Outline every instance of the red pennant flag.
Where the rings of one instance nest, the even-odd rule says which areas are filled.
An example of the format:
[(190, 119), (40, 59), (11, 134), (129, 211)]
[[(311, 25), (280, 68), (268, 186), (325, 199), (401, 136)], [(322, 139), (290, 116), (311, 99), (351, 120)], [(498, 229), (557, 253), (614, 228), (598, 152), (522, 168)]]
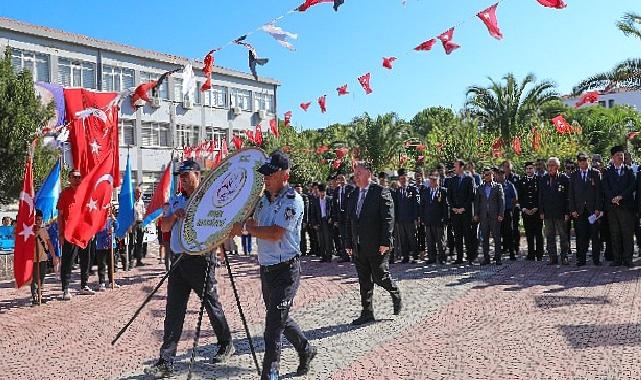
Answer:
[(572, 127), (561, 114), (558, 116), (552, 119), (552, 122), (556, 128), (556, 131), (560, 134), (564, 134), (573, 132), (572, 131)]
[(171, 162), (169, 162), (165, 170), (162, 175), (160, 180), (152, 196), (151, 200), (147, 206), (145, 213), (145, 218), (155, 212), (162, 209), (164, 204), (168, 202), (171, 195), (170, 193), (171, 187), (171, 179), (172, 175), (171, 170)]
[(336, 149), (335, 148), (334, 153), (335, 153), (337, 158), (341, 159), (345, 157), (347, 155), (348, 151), (348, 149), (344, 147)]
[(337, 88), (338, 96), (348, 95), (348, 85), (346, 84)]
[(632, 140), (636, 138), (641, 132), (633, 131), (635, 132), (632, 132), (628, 133), (627, 138), (628, 140)]
[(120, 186), (119, 153), (118, 124), (118, 114), (119, 110), (117, 105), (108, 106), (117, 95), (116, 93), (99, 93), (84, 89), (64, 89), (65, 106), (67, 121), (71, 123), (69, 138), (71, 145), (74, 167), (80, 171), (84, 178), (94, 167), (101, 163), (103, 158), (108, 152), (112, 152), (113, 165), (111, 167), (114, 187)]
[(305, 102), (300, 104), (300, 108), (304, 110), (305, 111), (307, 111), (311, 104), (311, 102)]
[(512, 146), (514, 153), (518, 156), (520, 156), (522, 152), (521, 140), (518, 136), (513, 139)]
[(590, 103), (595, 103), (598, 101), (599, 97), (599, 93), (595, 91), (591, 91), (593, 92), (588, 92), (582, 95), (579, 100), (575, 105), (575, 108), (580, 108), (582, 105)]
[(564, 2), (563, 0), (537, 0), (539, 3), (545, 7), (558, 9), (562, 9), (566, 7), (567, 6)]
[(500, 41), (503, 37), (498, 25), (498, 21), (496, 15), (496, 11), (498, 4), (498, 2), (490, 7), (478, 13), (477, 15), (485, 24), (491, 36), (492, 36)]
[(302, 4), (297, 7), (296, 10), (300, 12), (304, 12), (311, 7), (318, 4), (325, 3), (333, 3), (334, 5), (333, 7), (335, 11), (338, 11), (338, 9), (344, 2), (344, 0), (305, 0)]
[(250, 130), (247, 130), (246, 132), (247, 140), (255, 144), (254, 132)]
[(243, 143), (242, 137), (241, 139), (240, 136), (236, 135), (235, 135), (232, 140), (235, 150), (239, 150), (242, 149)]
[(384, 68), (391, 70), (393, 67), (393, 62), (398, 58), (391, 56), (393, 57), (383, 57), (383, 62), (382, 64)]
[(292, 111), (288, 111), (284, 113), (284, 124), (286, 127), (290, 125), (290, 122), (293, 115), (293, 113)]
[(325, 113), (326, 111), (326, 95), (324, 95), (320, 97), (319, 96), (318, 103), (322, 113)]
[(273, 135), (277, 138), (279, 138), (280, 134), (279, 135), (278, 123), (276, 118), (270, 120), (270, 130)]
[(326, 146), (321, 146), (317, 148), (316, 153), (319, 155), (321, 155), (327, 152), (330, 149)]
[(500, 137), (496, 139), (495, 139), (492, 145), (492, 153), (494, 157), (500, 157), (502, 154), (503, 142), (501, 138)]
[(432, 40), (425, 41), (420, 44), (416, 47), (415, 46), (414, 50), (421, 51), (427, 51), (431, 50), (436, 42), (436, 39), (430, 39)]
[(16, 221), (15, 234), (14, 263), (14, 276), (17, 288), (19, 288), (28, 282), (32, 277), (35, 248), (35, 234), (34, 230), (35, 218), (34, 191), (33, 186), (32, 157), (28, 155), (25, 167), (23, 181), (23, 187), (19, 197), (19, 208)]
[(221, 147), (221, 151), (223, 158), (227, 156), (229, 153), (228, 143), (226, 137), (223, 137), (222, 140)]
[(213, 65), (215, 60), (214, 53), (214, 52), (219, 49), (214, 49), (210, 51), (209, 51), (207, 55), (205, 57), (203, 63), (203, 72), (208, 79), (212, 78), (211, 77), (211, 73), (213, 72)]
[(437, 38), (441, 41), (445, 51), (447, 55), (449, 55), (455, 50), (461, 47), (457, 44), (452, 41), (455, 28), (453, 27), (447, 31), (438, 36)]
[(111, 174), (113, 170), (113, 151), (108, 151), (103, 157), (102, 162), (96, 166), (83, 178), (74, 195), (73, 203), (69, 209), (69, 217), (65, 225), (64, 237), (68, 241), (82, 248), (86, 248), (87, 244), (95, 235), (99, 231), (104, 227), (111, 202), (114, 180)]
[(370, 86), (370, 74), (369, 72), (358, 78), (358, 81), (365, 91), (367, 95), (371, 94), (373, 91)]
[(338, 158), (336, 158), (332, 163), (332, 167), (334, 170), (338, 170), (341, 167), (342, 163), (342, 159)]
[(148, 92), (157, 85), (157, 81), (154, 80), (149, 82), (143, 83), (136, 87), (132, 95), (131, 100), (131, 104), (132, 108), (137, 109), (140, 105), (136, 103), (140, 100), (142, 100), (146, 102), (150, 102), (151, 100), (149, 97)]
[(255, 128), (254, 138), (254, 142), (258, 145), (261, 146), (263, 143), (262, 126), (259, 124), (257, 124)]
[(204, 83), (202, 85), (200, 89), (201, 92), (204, 92), (212, 88), (211, 78), (208, 77)]

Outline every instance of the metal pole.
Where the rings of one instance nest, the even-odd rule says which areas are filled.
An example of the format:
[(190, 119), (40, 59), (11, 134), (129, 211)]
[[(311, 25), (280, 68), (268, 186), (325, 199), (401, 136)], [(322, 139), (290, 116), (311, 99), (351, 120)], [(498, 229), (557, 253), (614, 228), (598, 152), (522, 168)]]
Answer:
[(112, 290), (115, 289), (115, 279), (114, 264), (115, 266), (114, 259), (114, 251), (113, 246), (114, 240), (114, 236), (113, 219), (110, 225), (110, 272), (111, 284)]
[(237, 306), (246, 334), (250, 348), (251, 353), (259, 376), (261, 376), (261, 371), (258, 362), (253, 342), (251, 336), (247, 321), (243, 312), (238, 293), (233, 276), (228, 258), (226, 252), (223, 247), (221, 247), (225, 261), (233, 291), (234, 293)]
[(204, 281), (201, 300), (201, 306), (199, 312), (195, 335), (192, 350), (190, 361), (188, 369), (188, 374), (187, 379), (191, 380), (192, 376), (192, 368), (195, 360), (195, 356), (199, 341), (201, 330), (202, 320), (204, 312), (207, 294), (208, 276), (209, 278), (212, 263), (210, 261), (209, 254), (205, 256), (206, 265)]
[(177, 268), (179, 263), (183, 256), (182, 253), (160, 281), (156, 287), (150, 293), (143, 302), (141, 306), (139, 307), (126, 325), (117, 333), (116, 337), (112, 340), (111, 345), (115, 345), (115, 344), (124, 333), (138, 316), (142, 310), (155, 294), (164, 282), (173, 271)]

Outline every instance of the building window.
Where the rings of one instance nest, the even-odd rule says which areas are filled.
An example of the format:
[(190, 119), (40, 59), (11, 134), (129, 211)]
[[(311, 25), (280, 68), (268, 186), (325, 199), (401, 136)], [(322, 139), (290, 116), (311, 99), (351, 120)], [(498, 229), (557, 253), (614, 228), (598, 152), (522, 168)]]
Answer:
[(182, 93), (183, 86), (183, 82), (182, 79), (174, 79), (174, 95), (173, 100), (176, 102), (182, 102), (184, 99)]
[(206, 126), (208, 127), (205, 127), (205, 139), (208, 140), (214, 141), (216, 147), (221, 147), (222, 141), (227, 138), (226, 137), (227, 133), (224, 129), (210, 126)]
[(598, 102), (599, 106), (604, 107), (606, 107), (606, 102), (604, 101), (600, 101)]
[(242, 110), (247, 111), (251, 111), (251, 91), (242, 89), (232, 88), (230, 91), (230, 95), (231, 107), (238, 107)]
[(196, 81), (196, 86), (195, 88), (190, 95), (192, 97), (194, 104), (201, 104), (202, 100), (202, 96), (200, 90), (201, 83), (197, 82)]
[(196, 146), (199, 144), (200, 134), (200, 130), (199, 126), (178, 125), (176, 126), (177, 134), (177, 146), (181, 147), (188, 146)]
[(220, 86), (213, 86), (211, 90), (211, 103), (212, 107), (227, 109), (227, 101), (228, 95), (227, 97), (228, 92), (226, 87)]
[(111, 91), (119, 92), (129, 88), (134, 87), (134, 74), (133, 70), (115, 66), (103, 65), (102, 78), (102, 82), (103, 90), (113, 92)]
[(272, 113), (274, 112), (274, 98), (272, 94), (262, 94), (254, 93), (254, 110), (263, 110)]
[(31, 72), (34, 81), (41, 81), (48, 82), (50, 81), (49, 74), (49, 57), (46, 55), (28, 51), (12, 48), (11, 51), (12, 67), (18, 72), (26, 70)]
[(96, 87), (96, 64), (91, 62), (86, 62), (68, 59), (66, 58), (58, 58), (58, 81), (61, 86), (66, 87), (81, 87), (95, 89)]
[[(159, 79), (160, 75), (155, 73), (145, 72), (141, 72), (140, 75), (141, 79), (141, 83), (144, 83)], [(165, 100), (169, 100), (168, 81), (165, 79), (159, 88), (159, 95), (161, 99)]]
[(135, 130), (134, 128), (135, 120), (121, 119), (119, 121), (119, 144), (122, 146), (135, 146)]
[(613, 108), (615, 104), (615, 100), (614, 99), (610, 99), (609, 101), (608, 99), (608, 108)]
[(168, 124), (160, 123), (143, 123), (141, 130), (141, 145), (147, 147), (154, 146), (158, 146), (165, 147), (170, 146), (170, 142), (169, 138), (170, 134), (170, 129)]

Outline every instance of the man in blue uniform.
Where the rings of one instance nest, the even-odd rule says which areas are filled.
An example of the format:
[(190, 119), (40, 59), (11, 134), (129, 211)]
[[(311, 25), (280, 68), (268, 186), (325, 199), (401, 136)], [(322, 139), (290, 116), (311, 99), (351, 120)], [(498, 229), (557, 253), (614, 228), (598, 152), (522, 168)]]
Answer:
[[(180, 165), (179, 172), (183, 192), (170, 198), (169, 209), (162, 222), (161, 228), (163, 232), (171, 232), (170, 245), (171, 257), (183, 256), (172, 268), (168, 280), (167, 298), (163, 342), (160, 351), (160, 357), (157, 363), (145, 370), (145, 374), (160, 378), (165, 378), (173, 376), (174, 370), (173, 364), (177, 349), (177, 345), (181, 336), (189, 297), (192, 290), (202, 299), (205, 280), (207, 283), (206, 297), (204, 301), (206, 310), (218, 341), (219, 349), (215, 356), (211, 359), (212, 363), (221, 363), (226, 361), (234, 352), (231, 333), (220, 302), (217, 295), (215, 272), (216, 259), (213, 252), (206, 255), (188, 255), (180, 243), (180, 229), (178, 221), (186, 216), (185, 209), (190, 195), (196, 190), (200, 183), (200, 167), (195, 161), (185, 161)], [(207, 266), (209, 266), (209, 276), (205, 278)]]
[[(302, 376), (308, 373), (312, 359), (317, 355), (317, 349), (311, 345), (297, 324), (288, 314), (300, 283), (300, 231), (303, 218), (304, 205), (302, 197), (289, 186), (290, 164), (288, 156), (280, 151), (275, 151), (267, 162), (257, 170), (265, 177), (265, 192), (258, 204), (254, 216), (246, 221), (244, 226), (249, 233), (257, 239), (258, 256), (263, 296), (266, 309), (264, 341), (265, 347), (261, 380), (278, 380), (283, 333), (297, 350), (300, 361), (296, 374)], [(233, 226), (231, 233), (237, 236), (242, 231), (243, 225), (238, 223)]]

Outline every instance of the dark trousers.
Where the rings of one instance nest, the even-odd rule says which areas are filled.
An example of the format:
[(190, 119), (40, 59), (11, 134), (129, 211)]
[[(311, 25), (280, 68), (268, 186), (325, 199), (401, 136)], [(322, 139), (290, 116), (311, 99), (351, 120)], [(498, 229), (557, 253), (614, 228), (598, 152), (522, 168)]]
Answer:
[(303, 225), (301, 229), (299, 247), (302, 255), (305, 256), (308, 254), (307, 249), (307, 225)]
[(396, 223), (396, 228), (398, 240), (397, 248), (399, 248), (398, 256), (402, 256), (404, 261), (409, 261), (410, 253), (411, 252), (415, 260), (418, 259), (417, 241), (416, 234), (416, 226), (414, 222), (410, 222), (406, 223)]
[(333, 241), (331, 233), (332, 226), (327, 223), (327, 219), (323, 218), (317, 230), (317, 236), (319, 248), (319, 253), (323, 260), (327, 261), (331, 261), (333, 253)]
[[(96, 252), (98, 279), (99, 284), (107, 284), (105, 281), (105, 271), (110, 283), (113, 281), (111, 268), (112, 264), (112, 257), (110, 249), (97, 249)], [(115, 262), (114, 264), (114, 271), (115, 269)]]
[(330, 232), (333, 240), (334, 248), (334, 252), (335, 252), (337, 256), (339, 256), (343, 257), (346, 253), (344, 248), (345, 246), (343, 243), (341, 232), (339, 225), (337, 224), (332, 223), (330, 226)]
[[(482, 238), (482, 249), (485, 262), (490, 262), (490, 253), (489, 255), (490, 247), (489, 241), (491, 235), (494, 241), (494, 259), (499, 263), (501, 259), (501, 230), (503, 223), (499, 222), (496, 215), (491, 215), (481, 220), (479, 225)], [(508, 228), (512, 226), (509, 224)]]
[(510, 257), (514, 257), (517, 250), (514, 240), (513, 217), (512, 210), (506, 210), (504, 213), (504, 218), (501, 224), (501, 235), (502, 251), (509, 253)]
[(597, 222), (599, 225), (599, 239), (602, 244), (602, 249), (604, 253), (604, 259), (607, 261), (613, 261), (612, 247), (612, 243), (609, 224), (609, 218), (606, 212), (605, 215)]
[[(61, 279), (63, 292), (69, 288), (69, 286), (73, 264), (77, 256), (80, 256), (81, 272), (81, 282), (84, 277), (84, 282), (82, 286), (86, 285), (88, 277), (88, 269), (89, 257), (87, 249), (83, 249), (65, 240), (62, 247), (61, 268)], [(83, 261), (84, 263), (84, 272), (83, 269)]]
[(511, 221), (513, 234), (512, 239), (512, 243), (516, 254), (518, 254), (520, 249), (520, 242), (521, 236), (519, 228), (520, 218), (521, 211), (517, 208), (513, 208), (511, 215), (512, 220)]
[(608, 218), (611, 236), (613, 260), (615, 263), (628, 265), (632, 263), (633, 251), (634, 241), (633, 243), (634, 225), (633, 211), (622, 207), (614, 207), (608, 211)]
[(427, 249), (426, 244), (426, 226), (423, 224), (419, 224), (416, 229), (417, 231), (416, 236), (417, 234), (417, 250), (420, 252), (426, 252)]
[(426, 240), (426, 249), (430, 262), (436, 262), (443, 263), (446, 261), (445, 244), (445, 240), (444, 225), (423, 225), (425, 233)]
[(347, 223), (345, 222), (341, 222), (340, 221), (339, 226), (342, 242), (343, 252), (342, 250), (341, 256), (344, 262), (345, 261), (351, 261), (350, 257), (347, 253), (345, 248), (347, 245), (346, 241), (349, 231), (349, 227)]
[[(160, 350), (160, 357), (166, 361), (173, 362), (176, 352), (178, 343), (182, 334), (183, 326), (189, 298), (192, 290), (202, 299), (205, 280), (207, 285), (206, 296), (204, 300), (206, 310), (215, 333), (219, 346), (224, 346), (230, 344), (232, 339), (229, 327), (217, 294), (215, 273), (216, 259), (214, 253), (204, 256), (188, 255), (184, 254), (169, 276), (168, 281), (166, 308), (166, 314), (164, 322), (164, 330), (163, 343)], [(206, 267), (210, 266), (209, 276), (205, 279)]]
[(455, 243), (454, 232), (454, 228), (450, 219), (447, 224), (446, 227), (446, 231), (447, 245), (450, 257), (455, 255)]
[(400, 297), (400, 293), (399, 289), (394, 281), (391, 277), (389, 270), (389, 253), (382, 255), (377, 252), (363, 252), (358, 249), (354, 259), (355, 266), (357, 271), (359, 283), (362, 309), (364, 313), (373, 314), (373, 308), (372, 301), (374, 289), (374, 284), (381, 286), (386, 290), (394, 297)]
[(47, 261), (42, 261), (40, 262), (34, 262), (33, 269), (33, 273), (31, 285), (31, 292), (33, 301), (38, 299), (38, 281), (43, 287), (45, 278), (47, 271)]
[(532, 215), (523, 215), (523, 220), (527, 243), (528, 250), (527, 257), (528, 259), (533, 260), (536, 258), (540, 260), (543, 258), (544, 251), (543, 240), (543, 222), (537, 212)]
[(279, 365), (282, 347), (282, 336), (285, 335), (286, 339), (294, 346), (299, 355), (306, 353), (309, 349), (309, 342), (298, 325), (289, 314), (294, 299), (300, 282), (300, 263), (297, 259), (288, 264), (282, 265), (277, 269), (271, 271), (261, 265), (260, 273), (263, 297), (266, 310), (264, 339), (265, 345), (261, 379), (269, 380), (278, 378)]
[(310, 224), (309, 226), (308, 224), (308, 232), (310, 239), (310, 247), (311, 245), (310, 255), (313, 255), (320, 256), (320, 254), (318, 236), (316, 229)]
[(464, 240), (467, 250), (467, 261), (473, 261), (476, 255), (472, 251), (475, 247), (471, 239), (472, 229), (472, 217), (466, 213), (464, 214), (452, 214), (451, 219), (454, 237), (454, 244), (456, 251), (456, 257), (459, 262), (463, 261), (464, 253)]
[(251, 254), (252, 250), (252, 236), (249, 234), (244, 234), (242, 235), (241, 236), (241, 242), (244, 254), (247, 255)]
[(591, 241), (592, 251), (592, 257), (593, 263), (597, 264), (600, 263), (600, 254), (599, 227), (598, 222), (594, 224), (590, 224), (588, 218), (590, 214), (587, 211), (580, 213), (578, 218), (574, 222), (575, 226), (576, 246), (576, 257), (577, 263), (584, 264), (586, 263), (586, 259), (588, 248)]

